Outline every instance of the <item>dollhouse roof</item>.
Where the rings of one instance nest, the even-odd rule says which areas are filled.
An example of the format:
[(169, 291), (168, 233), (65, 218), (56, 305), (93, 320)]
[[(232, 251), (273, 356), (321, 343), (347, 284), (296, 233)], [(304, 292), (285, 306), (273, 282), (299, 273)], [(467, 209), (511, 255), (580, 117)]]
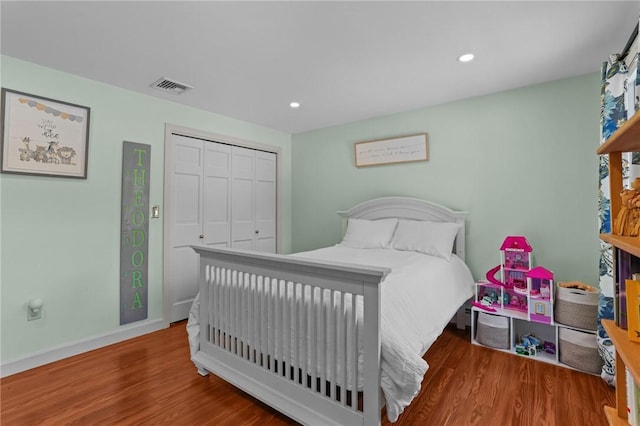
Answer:
[(546, 279), (553, 279), (553, 272), (552, 272), (541, 266), (537, 266), (533, 268), (526, 274), (526, 276), (531, 278)]
[(524, 236), (507, 236), (501, 246), (499, 250), (521, 250), (527, 252), (532, 252), (533, 250)]

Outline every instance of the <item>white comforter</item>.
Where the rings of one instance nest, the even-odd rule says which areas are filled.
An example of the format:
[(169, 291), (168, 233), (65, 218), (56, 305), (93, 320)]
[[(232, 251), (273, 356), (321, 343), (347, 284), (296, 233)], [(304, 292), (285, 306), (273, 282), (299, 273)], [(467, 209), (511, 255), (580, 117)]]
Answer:
[[(473, 295), (474, 282), (468, 267), (454, 254), (450, 261), (416, 252), (385, 249), (356, 249), (339, 245), (331, 247), (294, 254), (301, 257), (391, 268), (392, 272), (383, 281), (381, 291), (381, 358), (381, 386), (386, 402), (388, 419), (393, 423), (419, 392), (422, 379), (429, 366), (421, 357), (441, 333), (446, 325), (462, 304)], [(198, 350), (197, 300), (191, 310), (187, 327), (192, 355)]]

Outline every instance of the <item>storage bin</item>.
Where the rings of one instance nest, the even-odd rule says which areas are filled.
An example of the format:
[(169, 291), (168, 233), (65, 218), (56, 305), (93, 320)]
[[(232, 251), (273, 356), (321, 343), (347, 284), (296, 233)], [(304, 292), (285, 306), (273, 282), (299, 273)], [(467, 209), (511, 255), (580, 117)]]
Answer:
[(572, 327), (595, 331), (597, 327), (597, 318), (599, 295), (599, 290), (595, 288), (581, 283), (573, 282), (559, 283), (556, 290), (554, 313), (555, 322)]
[(479, 312), (476, 330), (476, 340), (483, 345), (501, 349), (511, 349), (510, 339), (509, 318), (507, 317), (500, 316)]
[(559, 343), (559, 358), (560, 362), (577, 369), (594, 374), (600, 374), (602, 368), (603, 362), (598, 352), (596, 335), (582, 331), (559, 327), (558, 331)]

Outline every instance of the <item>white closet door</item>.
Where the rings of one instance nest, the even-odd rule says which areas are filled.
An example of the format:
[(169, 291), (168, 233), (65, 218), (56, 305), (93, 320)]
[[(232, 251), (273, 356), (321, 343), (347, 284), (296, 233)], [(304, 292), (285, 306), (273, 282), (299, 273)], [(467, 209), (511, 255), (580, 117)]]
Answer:
[(226, 248), (230, 246), (231, 231), (230, 210), (231, 146), (212, 142), (205, 142), (204, 180), (203, 203), (204, 207), (203, 216), (203, 243), (209, 246)]
[(232, 146), (232, 199), (231, 216), (232, 220), (231, 231), (232, 240), (231, 247), (249, 250), (254, 250), (254, 239), (256, 232), (254, 216), (254, 193), (255, 151), (250, 149), (234, 146)]
[(171, 178), (172, 210), (169, 236), (170, 256), (169, 274), (170, 322), (174, 322), (187, 318), (190, 307), (198, 289), (198, 265), (196, 253), (188, 246), (195, 244), (200, 244), (203, 224), (202, 206), (203, 182), (204, 141), (172, 134), (173, 144), (173, 170)]
[(198, 291), (198, 258), (189, 245), (206, 245), (216, 247), (230, 247), (271, 252), (276, 252), (276, 154), (176, 135), (172, 135), (172, 170), (168, 189), (171, 201), (170, 228), (168, 232), (169, 245), (168, 272), (166, 279), (170, 309), (170, 323), (187, 318), (193, 300)]
[(255, 151), (255, 222), (256, 226), (255, 241), (255, 250), (274, 253), (276, 253), (276, 154), (260, 151)]

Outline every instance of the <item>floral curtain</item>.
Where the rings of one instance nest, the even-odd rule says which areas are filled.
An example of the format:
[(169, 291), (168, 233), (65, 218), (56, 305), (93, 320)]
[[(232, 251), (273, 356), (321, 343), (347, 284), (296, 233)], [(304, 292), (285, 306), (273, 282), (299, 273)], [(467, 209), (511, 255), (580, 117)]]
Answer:
[[(604, 143), (636, 110), (631, 102), (631, 112), (628, 103), (627, 82), (630, 74), (624, 62), (619, 59), (618, 55), (612, 55), (608, 61), (602, 64), (601, 109), (600, 125), (601, 129), (600, 144)], [(613, 280), (613, 255), (610, 245), (600, 241), (600, 273), (599, 286), (601, 290), (598, 317), (598, 332), (597, 336), (598, 350), (604, 362), (601, 376), (608, 384), (615, 385), (615, 354), (613, 345), (606, 332), (600, 324), (600, 319), (613, 319), (614, 315), (613, 304), (614, 289)], [(599, 223), (600, 233), (610, 233), (611, 225), (608, 156), (602, 154), (600, 158), (599, 171)], [(629, 182), (630, 165), (639, 161), (633, 161), (632, 154), (623, 154), (623, 186), (627, 187)], [(635, 87), (635, 77), (633, 81)]]

